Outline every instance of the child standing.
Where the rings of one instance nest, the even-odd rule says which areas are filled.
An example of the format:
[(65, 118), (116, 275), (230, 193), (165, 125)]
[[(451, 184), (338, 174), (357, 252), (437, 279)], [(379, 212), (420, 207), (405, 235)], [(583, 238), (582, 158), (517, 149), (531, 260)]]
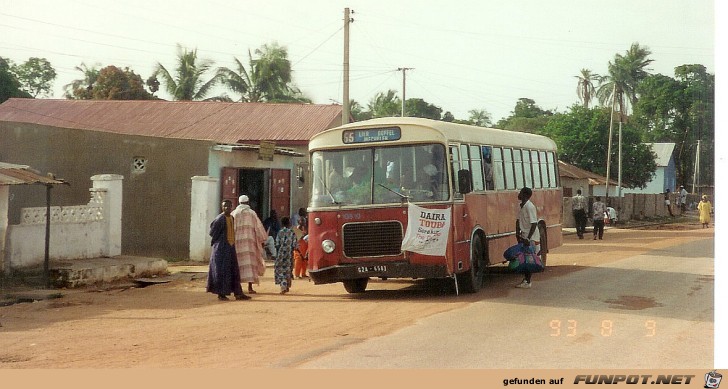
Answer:
[(292, 277), (293, 250), (298, 248), (295, 232), (291, 229), (290, 217), (285, 217), (281, 219), (282, 227), (276, 237), (276, 248), (277, 254), (275, 260), (275, 284), (280, 285), (281, 289), (280, 294), (286, 294), (290, 289)]

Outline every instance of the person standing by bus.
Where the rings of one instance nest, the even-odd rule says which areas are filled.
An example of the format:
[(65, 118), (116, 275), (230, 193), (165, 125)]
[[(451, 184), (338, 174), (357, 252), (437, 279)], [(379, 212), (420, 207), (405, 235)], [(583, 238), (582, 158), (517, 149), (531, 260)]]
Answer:
[(604, 221), (605, 217), (609, 218), (606, 214), (607, 209), (605, 204), (601, 201), (601, 197), (597, 196), (593, 204), (592, 209), (593, 222), (594, 240), (599, 239), (603, 239), (604, 227)]
[(572, 197), (572, 210), (575, 221), (576, 227), (576, 232), (579, 239), (583, 239), (586, 230), (587, 216), (587, 207), (588, 207), (586, 198), (582, 194), (581, 189), (578, 189), (576, 195)]
[[(520, 208), (518, 216), (516, 220), (516, 235), (518, 242), (526, 246), (535, 253), (539, 254), (540, 235), (538, 229), (538, 219), (536, 206), (530, 200), (533, 191), (527, 187), (523, 187), (518, 194), (518, 200), (520, 200)], [(522, 282), (515, 286), (519, 288), (531, 288), (531, 273), (526, 271)]]

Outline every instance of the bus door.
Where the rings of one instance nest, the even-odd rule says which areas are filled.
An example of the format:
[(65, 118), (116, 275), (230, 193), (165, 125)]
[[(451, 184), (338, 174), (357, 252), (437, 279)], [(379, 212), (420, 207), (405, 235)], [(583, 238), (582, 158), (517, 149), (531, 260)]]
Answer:
[[(451, 165), (451, 174), (453, 178), (453, 196), (451, 233), (453, 245), (453, 249), (452, 268), (456, 271), (464, 269), (464, 266), (468, 266), (470, 254), (470, 245), (471, 231), (467, 204), (464, 200), (464, 195), (469, 191), (464, 191), (461, 184), (464, 181), (471, 182), (471, 177), (469, 165), (467, 145), (450, 145)], [(462, 263), (460, 268), (457, 263)]]

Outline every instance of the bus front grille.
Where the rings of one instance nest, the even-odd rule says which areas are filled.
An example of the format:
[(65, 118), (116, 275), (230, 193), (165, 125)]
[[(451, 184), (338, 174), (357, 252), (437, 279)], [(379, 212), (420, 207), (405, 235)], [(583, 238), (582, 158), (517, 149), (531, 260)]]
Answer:
[(401, 246), (403, 235), (401, 222), (396, 221), (389, 221), (385, 222), (348, 223), (343, 226), (343, 247), (344, 255), (350, 258), (362, 257), (389, 256), (397, 255), (401, 254)]

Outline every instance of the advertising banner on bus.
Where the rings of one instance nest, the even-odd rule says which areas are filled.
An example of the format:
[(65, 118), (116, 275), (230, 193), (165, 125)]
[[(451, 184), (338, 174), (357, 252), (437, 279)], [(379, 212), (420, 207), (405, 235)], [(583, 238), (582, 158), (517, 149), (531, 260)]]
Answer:
[(408, 225), (402, 243), (401, 250), (413, 252), (426, 255), (445, 256), (451, 222), (451, 208), (441, 209), (428, 209), (420, 207), (414, 204), (409, 204), (408, 211)]

